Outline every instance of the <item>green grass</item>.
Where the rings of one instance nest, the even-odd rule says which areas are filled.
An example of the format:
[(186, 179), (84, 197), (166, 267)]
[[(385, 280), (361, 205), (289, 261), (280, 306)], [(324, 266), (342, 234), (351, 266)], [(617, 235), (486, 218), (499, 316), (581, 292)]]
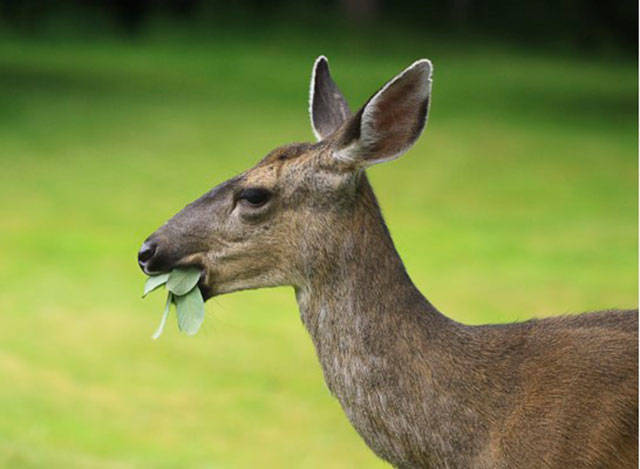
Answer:
[(386, 80), (420, 55), (432, 57), (436, 69), (429, 127), (415, 148), (400, 160), (369, 170), (396, 244), (414, 280), (433, 303), (456, 320), (468, 323), (517, 320), (561, 313), (637, 305), (637, 76), (635, 64), (556, 56), (494, 47), (450, 48), (429, 40), (406, 49), (401, 39), (380, 51), (356, 43), (322, 40), (322, 47), (284, 41), (177, 43), (62, 42), (55, 44), (5, 39), (0, 44), (0, 305), (3, 323), (0, 332), (0, 467), (383, 467), (361, 441), (326, 388), (309, 339), (300, 322), (290, 288), (232, 294), (209, 301), (203, 330), (193, 339), (178, 334), (173, 320), (157, 343), (149, 339), (162, 313), (163, 294), (140, 300), (144, 278), (134, 261), (140, 242), (174, 212), (212, 186), (249, 166), (277, 144), (311, 139), (306, 109), (309, 71), (316, 54), (328, 54), (336, 78), (355, 108)]

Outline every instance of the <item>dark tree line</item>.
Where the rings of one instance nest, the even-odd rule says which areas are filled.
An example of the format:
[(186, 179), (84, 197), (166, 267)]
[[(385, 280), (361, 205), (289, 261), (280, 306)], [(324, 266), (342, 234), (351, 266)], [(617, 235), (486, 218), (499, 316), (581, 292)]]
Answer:
[(241, 2), (190, 0), (0, 0), (0, 18), (4, 27), (19, 31), (34, 32), (44, 23), (58, 16), (70, 15), (92, 19), (99, 18), (126, 34), (135, 35), (141, 32), (150, 18), (159, 17), (190, 23), (220, 22), (232, 17), (234, 21), (252, 20), (252, 24), (294, 21), (298, 24), (333, 15), (356, 25), (369, 26), (390, 22), (419, 31), (447, 33), (476, 33), (536, 44), (559, 40), (584, 49), (592, 49), (604, 45), (617, 47), (632, 52), (637, 51), (638, 25), (638, 3), (634, 0), (484, 0), (254, 0), (246, 0)]

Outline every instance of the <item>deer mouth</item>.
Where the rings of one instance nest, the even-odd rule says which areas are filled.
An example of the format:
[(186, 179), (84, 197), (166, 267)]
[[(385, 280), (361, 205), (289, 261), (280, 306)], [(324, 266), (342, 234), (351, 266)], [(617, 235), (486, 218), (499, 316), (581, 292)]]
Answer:
[(215, 292), (213, 288), (208, 283), (208, 276), (207, 270), (201, 263), (197, 262), (181, 262), (176, 264), (174, 268), (191, 268), (198, 269), (200, 273), (199, 279), (195, 286), (200, 290), (202, 297), (205, 302), (209, 299), (215, 296)]
[(200, 291), (205, 302), (209, 299), (215, 296), (214, 288), (209, 285), (208, 278), (209, 276), (207, 270), (202, 264), (196, 264), (192, 266), (200, 269), (200, 277), (198, 282), (196, 286), (197, 286)]
[(202, 295), (203, 299), (205, 302), (209, 299), (213, 297), (214, 295), (213, 289), (204, 282), (204, 270), (202, 275), (201, 273), (201, 278), (197, 285)]
[(200, 275), (196, 286), (200, 291), (205, 302), (212, 297), (215, 296), (215, 292), (212, 286), (209, 285), (209, 279), (210, 275), (207, 269), (201, 259), (195, 258), (195, 256), (189, 256), (174, 264), (173, 268), (190, 268), (200, 270)]

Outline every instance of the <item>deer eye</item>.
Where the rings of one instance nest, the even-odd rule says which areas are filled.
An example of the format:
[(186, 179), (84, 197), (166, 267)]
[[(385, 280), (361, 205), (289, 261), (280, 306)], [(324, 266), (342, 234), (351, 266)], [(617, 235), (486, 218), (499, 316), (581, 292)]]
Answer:
[(247, 202), (250, 206), (257, 207), (264, 205), (271, 197), (271, 192), (265, 189), (259, 188), (249, 188), (241, 191), (237, 199), (242, 200)]

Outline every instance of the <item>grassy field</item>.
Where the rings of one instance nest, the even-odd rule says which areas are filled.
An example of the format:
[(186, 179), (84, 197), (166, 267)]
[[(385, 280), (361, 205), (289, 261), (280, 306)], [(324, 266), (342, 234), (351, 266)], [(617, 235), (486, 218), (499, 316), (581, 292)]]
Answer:
[(136, 264), (136, 252), (142, 240), (177, 210), (212, 186), (251, 165), (275, 145), (312, 139), (306, 112), (309, 70), (317, 54), (328, 54), (335, 77), (355, 109), (383, 82), (421, 55), (432, 58), (435, 68), (432, 108), (427, 130), (415, 148), (398, 161), (369, 170), (397, 246), (414, 281), (442, 312), (464, 323), (503, 322), (561, 313), (637, 305), (637, 64), (556, 56), (495, 47), (444, 47), (436, 41), (374, 48), (357, 43), (323, 42), (321, 47), (285, 41), (187, 43), (39, 42), (0, 40), (0, 310), (0, 467), (286, 467), (319, 468), (385, 467), (365, 447), (326, 388), (309, 338), (300, 321), (290, 288), (239, 293), (210, 300), (203, 330), (194, 339), (179, 335), (172, 320), (160, 341), (150, 341), (164, 305), (161, 293), (140, 300), (144, 278)]

